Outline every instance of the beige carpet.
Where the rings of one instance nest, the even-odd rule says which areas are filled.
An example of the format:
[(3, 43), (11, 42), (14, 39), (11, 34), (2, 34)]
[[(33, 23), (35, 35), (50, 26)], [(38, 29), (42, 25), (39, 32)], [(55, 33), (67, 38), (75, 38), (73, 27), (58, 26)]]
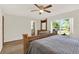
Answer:
[(15, 42), (11, 42), (5, 43), (3, 48), (1, 52), (0, 53), (1, 54), (23, 54), (23, 46), (22, 41), (13, 41)]

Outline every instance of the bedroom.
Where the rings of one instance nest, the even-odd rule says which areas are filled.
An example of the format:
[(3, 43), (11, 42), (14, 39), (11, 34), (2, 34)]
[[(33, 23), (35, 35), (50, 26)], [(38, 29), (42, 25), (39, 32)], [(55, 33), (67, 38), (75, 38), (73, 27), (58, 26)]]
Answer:
[[(2, 37), (2, 40), (0, 40), (0, 48), (1, 50), (3, 46), (4, 48), (3, 43), (6, 42), (10, 42), (19, 40), (23, 39), (23, 36), (21, 35), (26, 34), (31, 35), (31, 27), (32, 29), (31, 24), (31, 22), (35, 22), (35, 35), (37, 35), (37, 30), (40, 30), (40, 21), (43, 20), (47, 19), (47, 30), (51, 32), (52, 32), (52, 30), (51, 21), (52, 23), (56, 21), (57, 21), (64, 19), (72, 19), (72, 22), (71, 20), (69, 24), (70, 28), (69, 30), (70, 34), (67, 36), (70, 36), (78, 38), (79, 36), (78, 37), (79, 33), (79, 23), (78, 25), (79, 21), (79, 5), (77, 4), (52, 4), (52, 7), (51, 7), (47, 9), (51, 11), (51, 13), (43, 12), (41, 13), (43, 14), (39, 14), (39, 11), (33, 12), (30, 11), (35, 9), (35, 10), (39, 9), (33, 4), (17, 4), (19, 5), (15, 4), (10, 4), (12, 5), (8, 4), (2, 4), (4, 5), (0, 5), (0, 12), (1, 10), (0, 15), (1, 13), (0, 17), (4, 16), (4, 26), (2, 24), (2, 20), (0, 20), (1, 21), (0, 25), (2, 29), (4, 27), (4, 31), (0, 29), (1, 32), (3, 32), (5, 33), (1, 34), (3, 33), (0, 33), (0, 35), (2, 35), (4, 35), (0, 37)], [(12, 53), (10, 52), (11, 54), (15, 52), (13, 50)], [(42, 6), (46, 6), (48, 5), (44, 5)], [(62, 21), (58, 22), (60, 23)], [(4, 54), (6, 53), (5, 51)], [(3, 39), (4, 37), (4, 41)], [(9, 53), (8, 51), (7, 53)], [(16, 52), (15, 54), (17, 54)], [(17, 42), (16, 43), (17, 45)]]

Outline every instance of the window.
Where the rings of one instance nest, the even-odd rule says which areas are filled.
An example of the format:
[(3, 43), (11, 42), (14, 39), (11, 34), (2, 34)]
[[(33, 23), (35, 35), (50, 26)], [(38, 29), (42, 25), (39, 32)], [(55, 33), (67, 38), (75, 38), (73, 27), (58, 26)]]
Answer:
[(35, 21), (31, 21), (31, 35), (35, 35)]
[(72, 31), (73, 21), (72, 20), (74, 19), (70, 18), (70, 19), (67, 18), (65, 19), (58, 20), (51, 22), (51, 32), (56, 31), (57, 31), (58, 34), (70, 35)]

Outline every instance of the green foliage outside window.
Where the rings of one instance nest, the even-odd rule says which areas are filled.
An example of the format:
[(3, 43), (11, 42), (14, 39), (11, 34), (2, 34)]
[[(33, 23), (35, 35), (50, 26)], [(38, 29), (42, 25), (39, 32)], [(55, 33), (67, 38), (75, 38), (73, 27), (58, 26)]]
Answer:
[(52, 26), (53, 24), (53, 28), (57, 29), (58, 31), (60, 27), (60, 26), (58, 22), (53, 22)]
[(52, 23), (54, 29), (58, 29), (56, 30), (60, 31), (61, 34), (65, 34), (64, 33), (69, 35), (70, 33), (70, 24), (69, 19), (64, 19), (62, 20), (57, 20), (57, 21)]

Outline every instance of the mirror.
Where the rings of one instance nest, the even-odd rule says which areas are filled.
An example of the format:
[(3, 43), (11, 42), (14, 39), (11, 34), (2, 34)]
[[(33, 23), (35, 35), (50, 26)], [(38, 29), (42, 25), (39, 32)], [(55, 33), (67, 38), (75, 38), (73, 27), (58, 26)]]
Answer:
[(47, 30), (47, 17), (45, 20), (41, 20), (41, 30)]

